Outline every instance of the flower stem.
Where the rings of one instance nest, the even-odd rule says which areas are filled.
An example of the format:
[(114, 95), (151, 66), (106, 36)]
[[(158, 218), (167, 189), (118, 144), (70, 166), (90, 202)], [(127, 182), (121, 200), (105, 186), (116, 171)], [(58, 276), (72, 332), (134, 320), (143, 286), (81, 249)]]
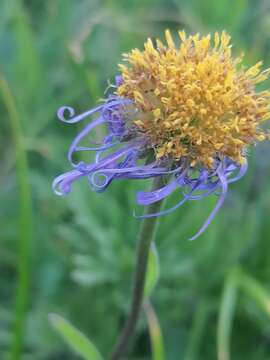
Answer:
[[(118, 360), (125, 352), (129, 341), (135, 330), (142, 305), (144, 292), (144, 288), (147, 268), (148, 258), (150, 246), (155, 237), (156, 230), (158, 221), (156, 216), (150, 218), (145, 218), (142, 222), (137, 241), (137, 255), (132, 298), (131, 307), (130, 312), (123, 329), (113, 350), (110, 357), (110, 360)], [(162, 200), (148, 206), (145, 213), (148, 214), (158, 212), (163, 204)], [(158, 177), (153, 180), (152, 191), (164, 186), (165, 178), (163, 177)]]

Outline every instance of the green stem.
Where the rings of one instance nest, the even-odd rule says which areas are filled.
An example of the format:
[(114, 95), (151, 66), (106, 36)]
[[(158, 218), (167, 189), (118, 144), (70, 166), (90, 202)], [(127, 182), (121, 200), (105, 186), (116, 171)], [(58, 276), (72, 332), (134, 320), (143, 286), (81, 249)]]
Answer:
[[(137, 257), (134, 278), (134, 283), (131, 306), (130, 312), (124, 327), (114, 348), (110, 357), (110, 360), (118, 360), (125, 353), (129, 341), (135, 330), (142, 305), (148, 258), (150, 246), (155, 236), (157, 225), (157, 217), (153, 217), (149, 218), (145, 218), (142, 223), (138, 236), (137, 245)], [(161, 208), (163, 201), (159, 201), (148, 206), (146, 210), (146, 214), (158, 212)], [(156, 177), (153, 182), (152, 190), (157, 189), (164, 185), (164, 177)]]
[(0, 90), (2, 94), (3, 101), (7, 109), (10, 121), (12, 135), (16, 153), (16, 162), (18, 185), (19, 192), (20, 212), (19, 238), (18, 251), (19, 256), (18, 269), (18, 275), (16, 295), (15, 323), (13, 341), (11, 346), (10, 357), (11, 360), (18, 360), (21, 355), (23, 344), (23, 339), (26, 316), (29, 287), (29, 274), (30, 242), (32, 227), (32, 219), (31, 196), (28, 172), (28, 165), (26, 151), (23, 142), (23, 137), (21, 129), (20, 122), (14, 100), (7, 83), (4, 78), (0, 75)]

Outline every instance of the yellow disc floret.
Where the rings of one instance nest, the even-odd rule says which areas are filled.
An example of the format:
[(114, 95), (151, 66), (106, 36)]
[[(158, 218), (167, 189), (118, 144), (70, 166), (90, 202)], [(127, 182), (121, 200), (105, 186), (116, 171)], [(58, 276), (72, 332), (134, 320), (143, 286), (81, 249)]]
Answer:
[(133, 100), (138, 110), (134, 122), (139, 132), (145, 135), (154, 149), (156, 158), (169, 157), (177, 160), (184, 156), (193, 164), (201, 164), (210, 168), (215, 157), (227, 156), (241, 164), (244, 160), (244, 150), (247, 145), (252, 144), (265, 138), (265, 133), (258, 127), (261, 123), (269, 118), (270, 91), (256, 92), (255, 88), (256, 84), (266, 80), (270, 73), (270, 68), (261, 72), (261, 61), (247, 70), (242, 66), (242, 57), (233, 58), (231, 54), (230, 38), (224, 31), (220, 36), (217, 32), (212, 40), (210, 35), (202, 37), (198, 34), (187, 37), (184, 32), (179, 32), (180, 45), (176, 46), (168, 29), (165, 33), (167, 45), (157, 39), (155, 47), (150, 39), (145, 43), (143, 51), (135, 49), (123, 56), (129, 65), (119, 65), (122, 73), (123, 81), (117, 90), (117, 95), (128, 98)]

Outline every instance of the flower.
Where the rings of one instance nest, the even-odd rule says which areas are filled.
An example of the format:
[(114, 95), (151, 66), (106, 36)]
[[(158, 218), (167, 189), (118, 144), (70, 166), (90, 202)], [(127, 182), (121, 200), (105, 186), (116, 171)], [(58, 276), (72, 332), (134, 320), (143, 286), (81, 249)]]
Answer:
[[(82, 177), (87, 177), (90, 185), (94, 191), (103, 192), (114, 179), (146, 179), (164, 175), (170, 180), (161, 188), (150, 192), (138, 191), (137, 196), (137, 204), (146, 206), (165, 198), (175, 191), (180, 192), (180, 199), (174, 207), (152, 214), (143, 215), (138, 218), (166, 215), (188, 201), (200, 200), (212, 194), (218, 194), (219, 198), (215, 207), (201, 228), (192, 239), (194, 239), (204, 232), (224, 202), (229, 184), (238, 181), (245, 173), (248, 166), (246, 155), (248, 146), (269, 137), (268, 133), (260, 128), (260, 124), (269, 119), (269, 114), (270, 91), (256, 91), (255, 85), (269, 78), (270, 69), (261, 71), (262, 61), (247, 70), (242, 64), (243, 56), (234, 58), (231, 53), (230, 37), (224, 32), (220, 35), (216, 32), (214, 36), (186, 36), (185, 32), (179, 32), (180, 45), (176, 46), (168, 29), (165, 33), (166, 46), (157, 38), (155, 47), (149, 38), (142, 51), (135, 49), (123, 56), (128, 65), (119, 64), (121, 74), (115, 77), (114, 92), (97, 107), (77, 116), (72, 108), (64, 106), (59, 109), (58, 114), (59, 119), (68, 123), (76, 123), (94, 115), (94, 120), (86, 125), (73, 141), (68, 152), (68, 159), (74, 169), (59, 176), (54, 180), (53, 187), (57, 195), (64, 195), (70, 192), (72, 183)], [(82, 146), (83, 142), (96, 127), (103, 124), (107, 126), (107, 134), (97, 146)], [(88, 163), (84, 161), (74, 162), (73, 155), (80, 151), (95, 152), (95, 161)]]

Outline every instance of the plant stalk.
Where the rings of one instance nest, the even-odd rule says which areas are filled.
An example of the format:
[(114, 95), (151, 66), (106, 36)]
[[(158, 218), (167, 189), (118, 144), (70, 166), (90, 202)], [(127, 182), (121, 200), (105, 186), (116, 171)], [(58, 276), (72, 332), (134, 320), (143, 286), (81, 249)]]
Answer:
[[(136, 264), (133, 283), (133, 291), (130, 312), (123, 329), (109, 358), (111, 360), (119, 360), (125, 353), (130, 339), (134, 333), (141, 309), (143, 300), (144, 290), (146, 275), (149, 251), (150, 250), (150, 246), (155, 237), (156, 230), (158, 222), (158, 217), (152, 217), (150, 218), (145, 218), (142, 222), (137, 241), (137, 251)], [(145, 214), (157, 213), (160, 210), (164, 200), (148, 205), (146, 209)], [(152, 191), (164, 186), (165, 181), (165, 177), (156, 177), (153, 182)]]

